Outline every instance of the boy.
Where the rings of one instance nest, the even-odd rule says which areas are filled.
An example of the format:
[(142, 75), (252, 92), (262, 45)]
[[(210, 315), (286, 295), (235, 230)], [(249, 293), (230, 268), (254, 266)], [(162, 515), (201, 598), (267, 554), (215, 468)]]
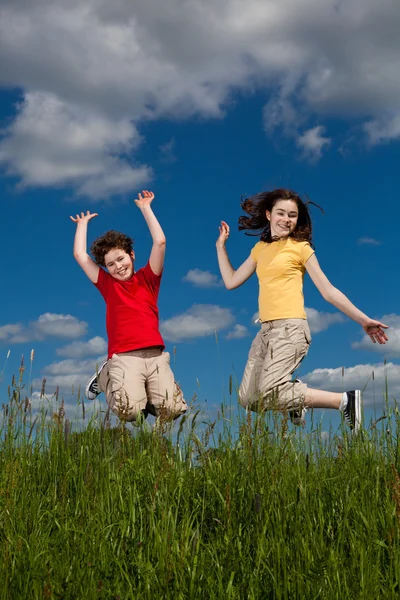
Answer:
[(87, 254), (87, 226), (90, 220), (99, 215), (88, 211), (70, 219), (77, 224), (74, 245), (74, 256), (80, 266), (102, 295), (106, 303), (106, 324), (108, 340), (108, 359), (91, 378), (86, 387), (86, 397), (93, 400), (101, 391), (105, 392), (108, 405), (119, 418), (130, 422), (148, 414), (171, 419), (177, 418), (188, 409), (179, 386), (175, 383), (173, 373), (170, 367), (170, 354), (163, 351), (165, 347), (160, 333), (157, 302), (164, 262), (166, 239), (162, 229), (151, 208), (154, 193), (144, 190), (135, 201), (148, 226), (153, 242), (150, 258), (145, 267), (135, 272), (134, 267), (135, 255), (132, 248), (133, 240), (124, 234), (112, 230), (95, 240), (91, 247), (95, 262)]

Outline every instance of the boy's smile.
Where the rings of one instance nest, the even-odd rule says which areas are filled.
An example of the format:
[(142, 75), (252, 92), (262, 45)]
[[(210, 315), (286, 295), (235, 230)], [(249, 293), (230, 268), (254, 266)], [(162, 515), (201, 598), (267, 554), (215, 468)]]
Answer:
[(134, 272), (134, 253), (128, 254), (123, 249), (114, 248), (104, 255), (104, 263), (111, 276), (120, 281), (126, 281), (130, 279)]

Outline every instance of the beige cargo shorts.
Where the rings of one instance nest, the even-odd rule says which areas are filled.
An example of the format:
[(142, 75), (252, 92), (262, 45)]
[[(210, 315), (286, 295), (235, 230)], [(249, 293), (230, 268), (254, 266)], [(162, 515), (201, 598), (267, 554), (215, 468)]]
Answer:
[(281, 319), (261, 323), (261, 329), (252, 343), (239, 391), (239, 401), (242, 406), (256, 412), (262, 412), (269, 409), (284, 410), (302, 409), (305, 398), (307, 385), (297, 380), (292, 380), (292, 376), (308, 352), (311, 341), (310, 330), (306, 319)]
[(113, 413), (123, 420), (131, 422), (136, 420), (141, 413), (169, 419), (174, 419), (185, 413), (188, 407), (184, 399), (182, 391), (174, 379), (174, 375), (170, 366), (170, 354), (157, 347), (152, 347), (113, 355), (99, 374), (99, 386), (101, 391), (105, 392), (107, 402)]

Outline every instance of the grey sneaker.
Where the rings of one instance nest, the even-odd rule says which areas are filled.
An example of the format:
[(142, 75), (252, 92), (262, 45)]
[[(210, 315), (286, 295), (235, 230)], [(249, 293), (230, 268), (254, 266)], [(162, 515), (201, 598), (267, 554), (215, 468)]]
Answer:
[[(289, 411), (289, 415), (291, 422), (295, 425), (304, 427), (306, 423), (306, 419), (305, 419), (307, 411), (307, 410), (306, 406), (301, 409), (295, 409), (291, 411)], [(294, 382), (302, 383), (301, 379), (295, 378)]]
[(99, 388), (98, 377), (100, 373), (107, 363), (106, 360), (101, 366), (92, 376), (88, 381), (85, 388), (85, 397), (89, 400), (94, 400), (101, 392)]
[(306, 419), (305, 419), (307, 411), (307, 410), (306, 406), (301, 409), (297, 409), (290, 411), (289, 410), (289, 415), (291, 422), (295, 425), (300, 425), (304, 427), (306, 423)]
[(358, 432), (361, 426), (361, 390), (353, 390), (346, 392), (347, 398), (347, 404), (343, 410), (343, 414), (346, 422), (352, 430), (356, 433)]

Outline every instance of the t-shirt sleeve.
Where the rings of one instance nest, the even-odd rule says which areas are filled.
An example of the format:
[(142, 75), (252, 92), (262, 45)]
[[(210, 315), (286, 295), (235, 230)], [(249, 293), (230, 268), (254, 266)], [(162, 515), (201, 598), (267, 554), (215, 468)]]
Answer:
[(258, 242), (252, 249), (250, 254), (253, 260), (257, 263), (258, 261), (261, 250), (264, 244), (264, 242)]
[(305, 265), (308, 260), (314, 253), (315, 252), (308, 242), (305, 242), (302, 246), (300, 253), (300, 261), (302, 265)]
[(97, 289), (99, 290), (105, 300), (107, 298), (109, 287), (109, 277), (111, 276), (107, 273), (101, 268), (100, 267), (97, 283), (94, 284)]
[(148, 288), (155, 297), (156, 299), (158, 296), (162, 275), (162, 273), (157, 275), (152, 271), (149, 261), (143, 269), (142, 268), (142, 273)]

